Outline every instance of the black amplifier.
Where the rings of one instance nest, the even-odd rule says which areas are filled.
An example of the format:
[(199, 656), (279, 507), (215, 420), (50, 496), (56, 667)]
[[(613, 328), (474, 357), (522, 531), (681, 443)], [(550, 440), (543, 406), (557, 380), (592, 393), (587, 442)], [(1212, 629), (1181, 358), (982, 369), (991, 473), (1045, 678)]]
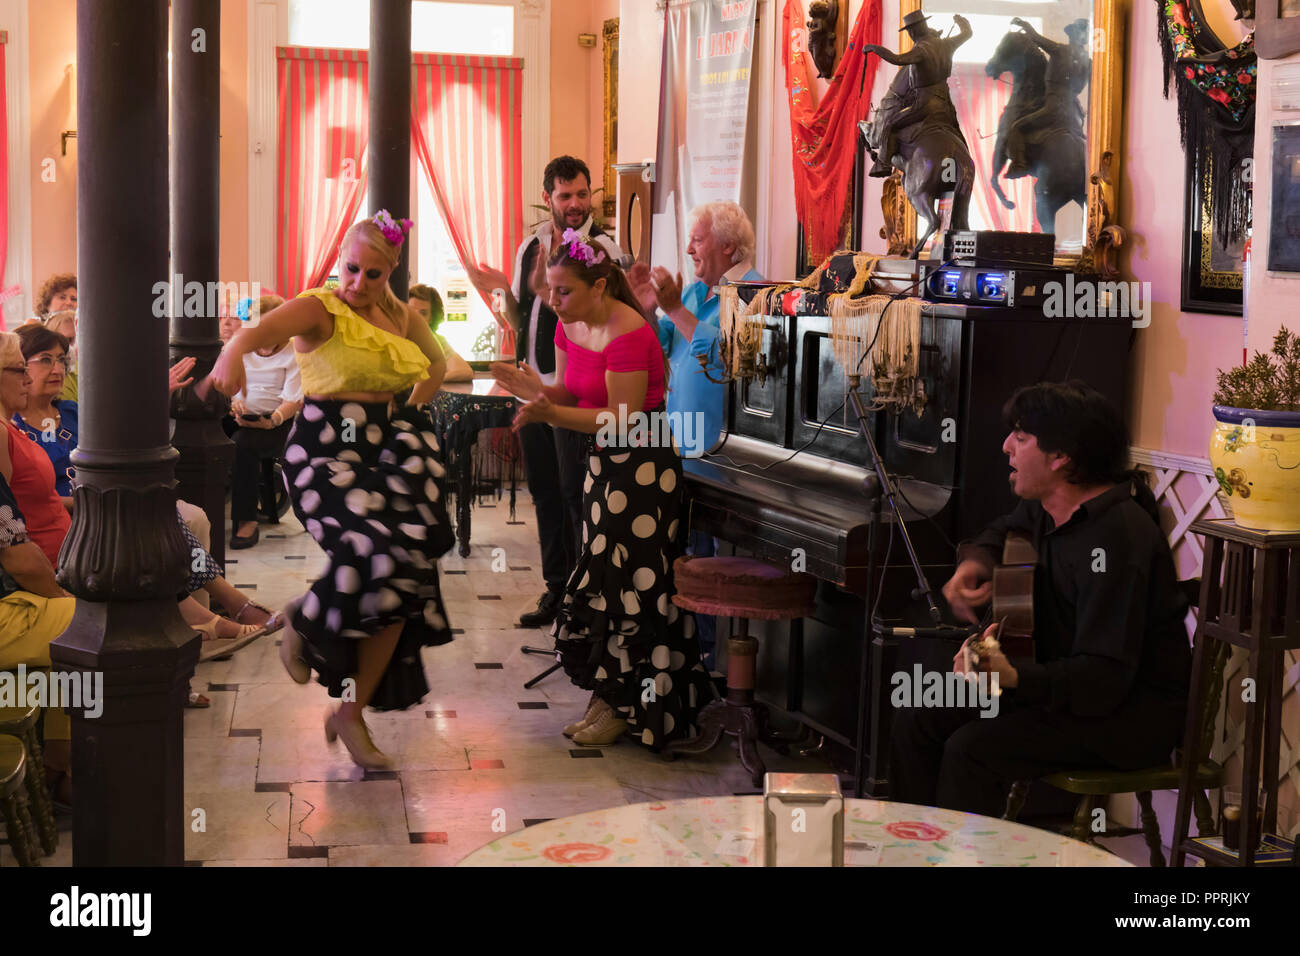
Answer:
[(1068, 281), (1070, 270), (1050, 266), (1025, 268), (987, 265), (971, 265), (957, 264), (942, 266), (922, 262), (926, 277), (922, 283), (923, 297), (927, 301), (1032, 310), (1042, 310), (1048, 297), (1054, 295), (1056, 304), (1060, 306), (1074, 285)]
[(991, 231), (950, 230), (943, 234), (943, 242), (935, 246), (930, 258), (976, 265), (1001, 265), (1007, 267), (1052, 266), (1054, 261), (1055, 234)]

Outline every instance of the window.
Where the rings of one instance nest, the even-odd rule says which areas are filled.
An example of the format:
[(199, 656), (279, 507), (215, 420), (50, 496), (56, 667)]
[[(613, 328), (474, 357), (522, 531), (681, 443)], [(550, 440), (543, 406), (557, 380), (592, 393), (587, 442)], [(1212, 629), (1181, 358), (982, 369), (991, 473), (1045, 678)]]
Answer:
[[(411, 155), (413, 178), (418, 184), (412, 199), (414, 256), (410, 263), (410, 284), (422, 283), (439, 290), (447, 316), (438, 331), (463, 358), (475, 360), (474, 345), (485, 329), (496, 329), (496, 322), (486, 304), (470, 284), (432, 196), (432, 190), (415, 156)], [(412, 47), (414, 52), (507, 56), (514, 55), (513, 9), (511, 5), (417, 1), (412, 4)], [(354, 49), (366, 47), (369, 30), (369, 0), (288, 0), (289, 42), (295, 46)], [(491, 264), (509, 271), (514, 262)], [(357, 218), (369, 217), (364, 202)]]
[[(412, 5), (412, 49), (416, 52), (511, 56), (514, 50), (513, 24), (514, 10), (510, 5), (443, 2), (416, 0)], [(290, 45), (301, 46), (354, 49), (368, 45), (370, 0), (288, 0)]]

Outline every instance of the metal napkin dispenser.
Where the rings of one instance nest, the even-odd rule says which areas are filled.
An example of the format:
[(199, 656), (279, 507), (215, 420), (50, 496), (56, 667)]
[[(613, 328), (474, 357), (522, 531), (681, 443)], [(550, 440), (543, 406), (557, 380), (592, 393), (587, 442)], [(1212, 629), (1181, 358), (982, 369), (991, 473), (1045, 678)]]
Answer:
[(844, 803), (837, 776), (829, 774), (767, 773), (765, 778), (764, 793), (765, 866), (789, 867), (794, 866), (815, 867), (844, 866)]

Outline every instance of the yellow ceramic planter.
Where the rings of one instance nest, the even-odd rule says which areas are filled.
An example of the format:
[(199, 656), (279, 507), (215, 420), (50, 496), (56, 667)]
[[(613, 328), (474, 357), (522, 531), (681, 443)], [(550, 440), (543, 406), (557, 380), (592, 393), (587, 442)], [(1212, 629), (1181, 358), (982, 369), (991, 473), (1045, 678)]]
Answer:
[(1235, 523), (1246, 528), (1267, 531), (1300, 531), (1300, 412), (1265, 411), (1214, 406), (1215, 428), (1211, 439), (1209, 459), (1220, 487), (1219, 493), (1232, 512)]

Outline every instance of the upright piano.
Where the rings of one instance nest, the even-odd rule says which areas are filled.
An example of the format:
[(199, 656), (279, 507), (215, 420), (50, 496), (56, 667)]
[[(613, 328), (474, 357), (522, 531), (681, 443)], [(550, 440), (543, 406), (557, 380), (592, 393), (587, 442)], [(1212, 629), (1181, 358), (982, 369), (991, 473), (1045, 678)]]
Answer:
[[(737, 551), (811, 573), (820, 580), (816, 615), (802, 621), (749, 623), (760, 642), (757, 688), (759, 698), (826, 739), (832, 758), (844, 762), (881, 756), (864, 752), (873, 738), (877, 751), (887, 743), (882, 733), (858, 735), (859, 689), (871, 633), (867, 609), (875, 604), (882, 618), (929, 624), (914, 595), (915, 576), (902, 542), (888, 531), (893, 518), (888, 507), (877, 508), (880, 488), (847, 389), (847, 376), (834, 357), (824, 295), (808, 294), (782, 300), (788, 314), (766, 316), (761, 349), (775, 374), (730, 385), (724, 440), (709, 456), (683, 462), (690, 527), (732, 544)], [(901, 509), (929, 582), (938, 590), (954, 570), (955, 545), (1014, 507), (1003, 444), (1002, 406), (1019, 385), (1080, 378), (1124, 408), (1131, 323), (1123, 318), (1047, 318), (1039, 311), (932, 303), (922, 311), (919, 368), (925, 406), (900, 413), (872, 412), (868, 419), (887, 469), (899, 488)], [(870, 527), (876, 519), (874, 580), (868, 581)], [(880, 794), (886, 782), (873, 776), (867, 789)], [(888, 677), (873, 672), (868, 679), (877, 684)], [(863, 399), (870, 399), (870, 385), (863, 379)], [(741, 290), (742, 299), (753, 298), (754, 288)]]

